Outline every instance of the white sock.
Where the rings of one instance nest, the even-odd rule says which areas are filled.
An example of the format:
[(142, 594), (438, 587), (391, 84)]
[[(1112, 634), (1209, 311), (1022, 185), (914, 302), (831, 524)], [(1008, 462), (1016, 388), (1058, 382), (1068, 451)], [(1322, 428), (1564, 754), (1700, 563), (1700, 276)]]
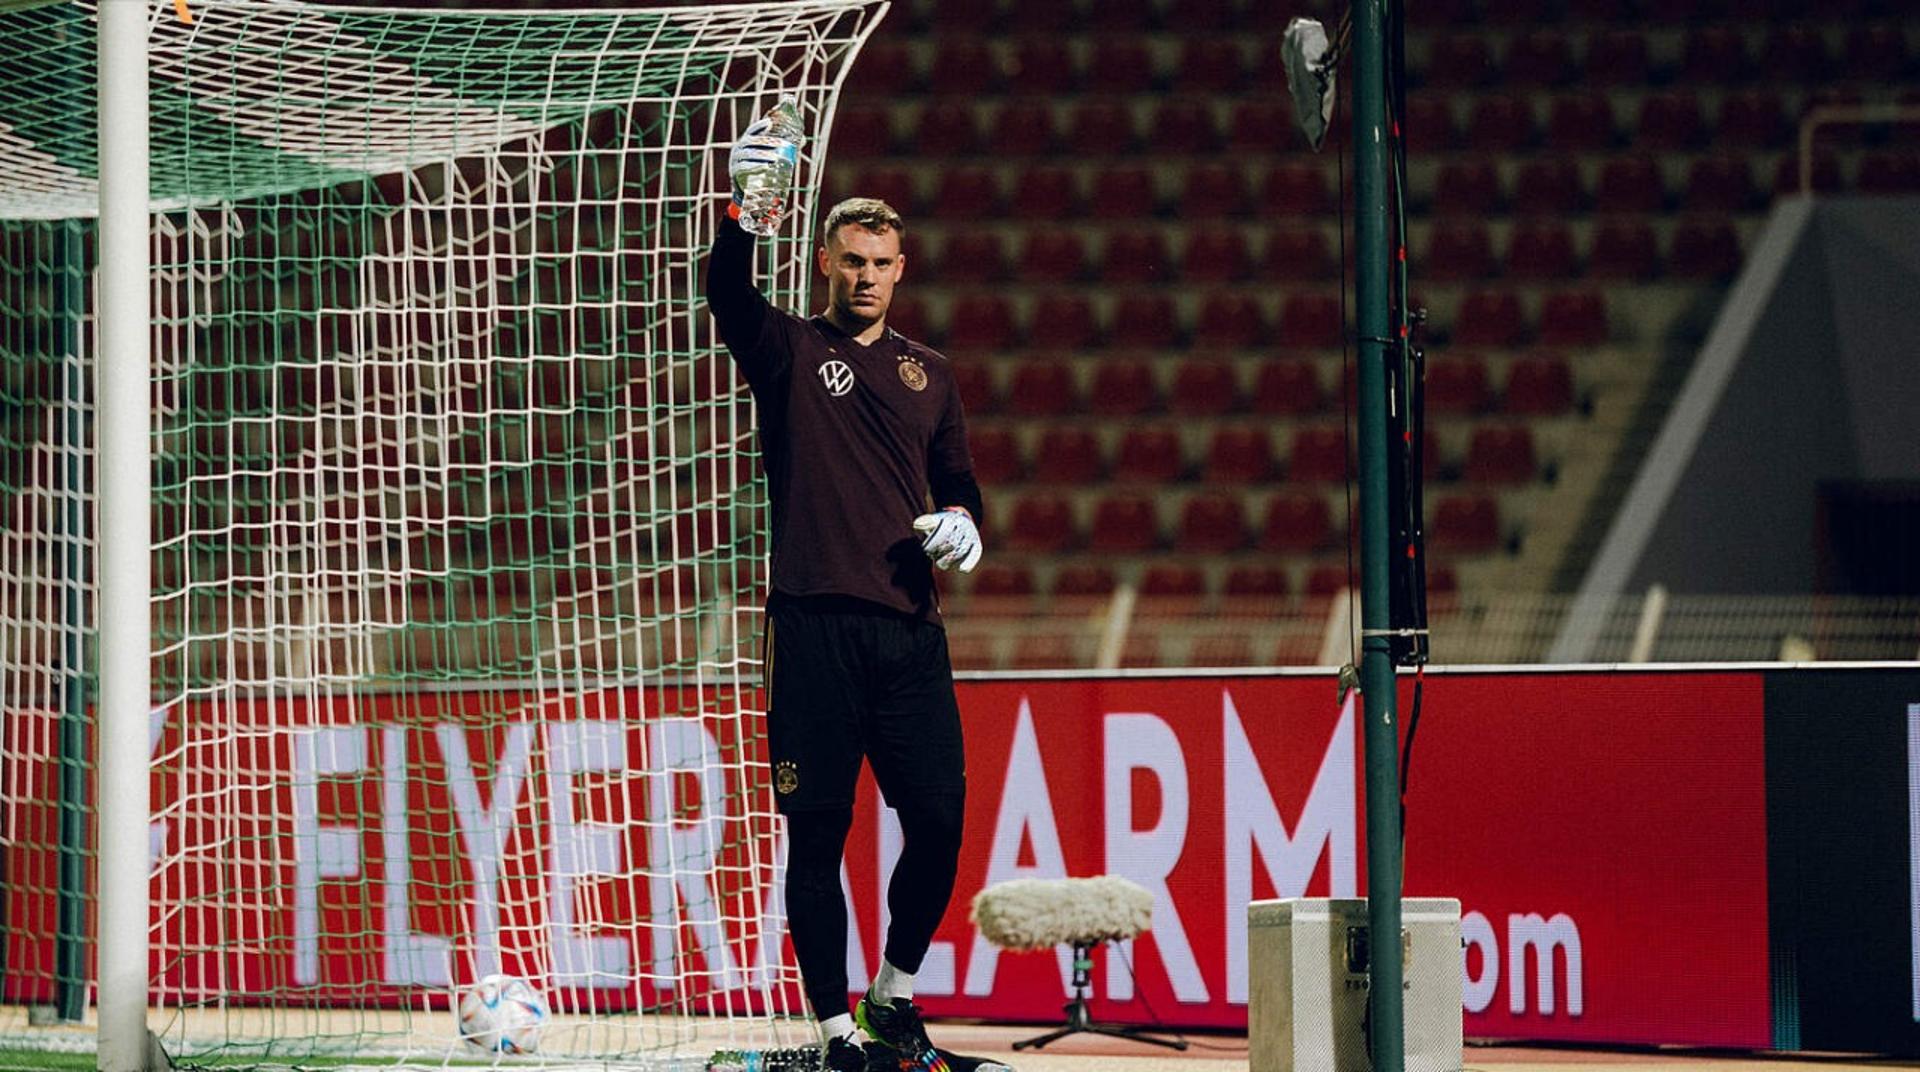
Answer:
[(845, 1037), (852, 1041), (856, 1032), (856, 1025), (851, 1013), (842, 1013), (820, 1022), (819, 1026), (823, 1045), (829, 1044), (835, 1038)]
[(884, 957), (869, 992), (882, 1004), (889, 1004), (897, 998), (912, 1000), (914, 992), (914, 975), (900, 970)]

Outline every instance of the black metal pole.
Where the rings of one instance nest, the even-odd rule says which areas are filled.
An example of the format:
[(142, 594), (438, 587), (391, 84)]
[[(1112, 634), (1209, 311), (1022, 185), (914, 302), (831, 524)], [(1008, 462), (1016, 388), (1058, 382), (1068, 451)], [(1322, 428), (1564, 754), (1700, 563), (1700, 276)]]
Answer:
[(1391, 335), (1392, 271), (1388, 170), (1391, 144), (1387, 122), (1386, 75), (1389, 48), (1384, 0), (1353, 0), (1352, 27), (1356, 229), (1362, 615), (1361, 688), (1363, 692), (1369, 916), (1369, 1016), (1372, 1068), (1377, 1072), (1404, 1072), (1403, 973), (1401, 935), (1401, 843), (1399, 815), (1397, 707), (1390, 630), (1387, 359), (1399, 349)]

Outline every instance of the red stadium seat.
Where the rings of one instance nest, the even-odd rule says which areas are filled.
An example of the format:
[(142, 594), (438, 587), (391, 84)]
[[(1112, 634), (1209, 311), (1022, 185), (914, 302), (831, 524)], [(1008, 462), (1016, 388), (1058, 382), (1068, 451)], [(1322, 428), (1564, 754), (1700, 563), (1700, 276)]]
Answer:
[(998, 233), (979, 230), (963, 230), (954, 233), (948, 240), (938, 263), (937, 273), (921, 268), (922, 277), (934, 276), (945, 283), (979, 283), (1001, 281), (1005, 276), (1006, 262)]
[(914, 132), (907, 145), (915, 154), (928, 157), (960, 156), (974, 152), (980, 144), (976, 117), (971, 103), (955, 99), (937, 98), (920, 109), (910, 129)]
[(977, 480), (989, 486), (1021, 480), (1024, 470), (1017, 440), (1010, 429), (1000, 425), (976, 426), (969, 430), (968, 440), (972, 461), (972, 470)]
[(1094, 98), (1085, 101), (1076, 107), (1069, 122), (1069, 144), (1076, 154), (1088, 156), (1101, 156), (1127, 152), (1136, 145), (1133, 115), (1124, 104), (1108, 99)]
[(1158, 197), (1152, 173), (1136, 166), (1109, 170), (1093, 179), (1088, 200), (1090, 214), (1096, 218), (1132, 220), (1155, 215), (1158, 210)]
[(1701, 141), (1705, 126), (1698, 98), (1688, 93), (1671, 92), (1650, 95), (1642, 103), (1636, 128), (1635, 143), (1637, 147), (1662, 151), (1681, 151), (1691, 149)]
[(1410, 153), (1425, 154), (1444, 152), (1454, 147), (1458, 137), (1450, 96), (1429, 92), (1415, 92), (1408, 95), (1406, 120), (1403, 126)]
[[(903, 42), (875, 40), (861, 50), (858, 62), (854, 64), (846, 83), (847, 90), (859, 96), (879, 99), (913, 91), (920, 82), (914, 67), (911, 48)], [(834, 141), (838, 150), (838, 138)]]
[(1202, 358), (1185, 362), (1176, 369), (1172, 385), (1170, 404), (1174, 413), (1184, 416), (1213, 416), (1229, 412), (1237, 407), (1239, 393), (1236, 370), (1229, 361)]
[(1136, 613), (1143, 617), (1160, 618), (1192, 616), (1202, 610), (1206, 601), (1207, 587), (1205, 573), (1196, 566), (1180, 564), (1155, 564), (1144, 569), (1138, 584), (1139, 601), (1136, 606)]
[(989, 368), (984, 362), (976, 360), (955, 360), (952, 364), (953, 375), (964, 409), (970, 415), (991, 413), (996, 407), (996, 394)]
[(1287, 474), (1289, 481), (1301, 483), (1324, 482), (1332, 483), (1343, 482), (1348, 474), (1348, 450), (1345, 430), (1338, 426), (1308, 425), (1295, 432), (1288, 459)]
[(1857, 79), (1887, 83), (1898, 82), (1906, 73), (1911, 63), (1904, 30), (1898, 23), (1872, 23), (1854, 26), (1849, 32), (1842, 53), (1848, 75)]
[(1036, 230), (1030, 234), (1020, 262), (1020, 276), (1024, 281), (1056, 283), (1075, 281), (1086, 275), (1086, 253), (1078, 230)]
[(1154, 411), (1160, 407), (1160, 397), (1151, 365), (1145, 361), (1120, 359), (1103, 361), (1096, 367), (1089, 395), (1089, 408), (1095, 413), (1106, 416), (1133, 416)]
[(1019, 39), (1005, 67), (1006, 83), (1024, 93), (1057, 96), (1071, 93), (1077, 85), (1078, 76), (1067, 40), (1056, 35), (1041, 35)]
[(1079, 667), (1084, 661), (1074, 636), (1060, 633), (1038, 633), (1024, 636), (1014, 645), (1011, 663), (1013, 669), (1023, 670), (1069, 669)]
[(1101, 479), (1105, 469), (1102, 452), (1097, 437), (1087, 428), (1065, 425), (1050, 425), (1042, 435), (1034, 461), (1032, 479), (1041, 483), (1075, 486), (1084, 485)]
[(977, 600), (994, 598), (1026, 600), (1036, 592), (1033, 574), (1028, 566), (1003, 562), (985, 561), (977, 569), (967, 590), (971, 600)]
[(1715, 144), (1746, 149), (1770, 149), (1780, 144), (1789, 132), (1783, 104), (1779, 96), (1767, 89), (1728, 94), (1722, 101), (1715, 136)]
[(1525, 333), (1525, 320), (1517, 294), (1510, 291), (1479, 290), (1469, 293), (1463, 301), (1454, 325), (1452, 337), (1456, 343), (1492, 347), (1510, 347), (1521, 341)]
[(1244, 60), (1238, 39), (1230, 36), (1189, 36), (1181, 51), (1174, 83), (1182, 92), (1224, 95), (1235, 94), (1240, 90), (1244, 76)]
[(992, 122), (988, 145), (993, 154), (1000, 157), (1047, 155), (1057, 139), (1052, 114), (1047, 100), (1022, 98), (1008, 101), (1001, 105)]
[(1616, 141), (1616, 129), (1613, 111), (1607, 96), (1597, 91), (1555, 97), (1550, 109), (1546, 139), (1548, 147), (1559, 152), (1589, 152), (1607, 149)]
[(1856, 190), (1861, 193), (1880, 195), (1900, 195), (1920, 191), (1920, 156), (1913, 153), (1877, 152), (1866, 155), (1861, 161), (1856, 181)]
[(1177, 430), (1165, 424), (1129, 427), (1122, 437), (1111, 478), (1115, 482), (1167, 483), (1180, 479), (1185, 473), (1182, 444)]
[(1542, 343), (1553, 346), (1595, 346), (1604, 343), (1609, 335), (1608, 318), (1603, 293), (1592, 290), (1554, 292), (1546, 297), (1543, 307), (1539, 336)]
[(1505, 409), (1507, 413), (1543, 416), (1559, 416), (1571, 410), (1574, 402), (1574, 393), (1572, 372), (1566, 360), (1556, 355), (1542, 354), (1525, 357), (1515, 361), (1509, 373), (1505, 395)]
[(1597, 226), (1588, 266), (1589, 274), (1600, 278), (1627, 280), (1647, 280), (1657, 277), (1660, 267), (1656, 236), (1651, 225), (1644, 219), (1605, 220)]
[(918, 297), (896, 294), (888, 311), (888, 327), (912, 338), (927, 338), (931, 324), (925, 305)]
[(1245, 631), (1203, 634), (1194, 638), (1184, 661), (1186, 665), (1201, 667), (1243, 667), (1255, 665), (1251, 639)]
[(1666, 195), (1658, 163), (1650, 156), (1632, 155), (1608, 159), (1603, 165), (1595, 200), (1595, 211), (1606, 213), (1657, 213), (1664, 208)]
[(1470, 116), (1466, 136), (1466, 147), (1483, 152), (1514, 152), (1525, 148), (1533, 142), (1535, 119), (1531, 106), (1525, 98), (1504, 94), (1493, 94), (1477, 98)]
[(1472, 353), (1451, 353), (1432, 358), (1426, 366), (1425, 399), (1429, 411), (1442, 414), (1462, 414), (1479, 412), (1486, 407), (1491, 396), (1487, 369), (1483, 359)]
[(1442, 222), (1433, 227), (1422, 263), (1426, 269), (1425, 275), (1432, 280), (1472, 280), (1492, 275), (1493, 259), (1490, 233), (1484, 223), (1470, 218), (1451, 222)]
[(1448, 495), (1440, 498), (1428, 528), (1428, 546), (1437, 551), (1464, 554), (1486, 553), (1497, 549), (1501, 540), (1498, 508), (1494, 499), (1487, 495)]
[(1512, 40), (1505, 57), (1505, 81), (1510, 84), (1526, 86), (1557, 86), (1574, 79), (1579, 73), (1568, 38), (1560, 32), (1549, 30), (1535, 30), (1518, 35)]
[(1084, 614), (1109, 602), (1116, 586), (1116, 579), (1111, 568), (1095, 564), (1077, 563), (1064, 566), (1055, 573), (1052, 583), (1050, 612), (1057, 615), (1073, 615)]
[(952, 305), (945, 342), (947, 347), (957, 350), (1003, 351), (1013, 344), (1015, 336), (1013, 312), (1006, 299), (996, 294), (971, 293), (960, 296)]
[(1208, 448), (1201, 479), (1214, 484), (1243, 484), (1263, 482), (1271, 476), (1275, 467), (1269, 436), (1265, 428), (1230, 425), (1216, 429)]
[(903, 213), (913, 214), (920, 204), (912, 171), (894, 167), (879, 167), (864, 171), (855, 178), (851, 189), (843, 192), (842, 197), (855, 196), (878, 198)]
[[(984, 94), (995, 86), (999, 67), (985, 39), (971, 36), (943, 36), (936, 39), (937, 47), (927, 79), (927, 89), (930, 93), (968, 97)], [(866, 58), (863, 52), (861, 63)]]
[(1246, 294), (1216, 291), (1204, 297), (1193, 331), (1193, 345), (1210, 349), (1246, 349), (1260, 346), (1267, 338), (1266, 316), (1258, 299)]
[(1132, 494), (1116, 494), (1104, 497), (1095, 506), (1093, 523), (1089, 533), (1088, 548), (1099, 553), (1141, 553), (1155, 549), (1160, 542), (1158, 517), (1153, 498)]
[(1243, 505), (1238, 494), (1207, 492), (1190, 497), (1182, 506), (1176, 549), (1189, 554), (1224, 554), (1242, 549), (1247, 541), (1247, 529)]
[(1333, 199), (1326, 172), (1316, 164), (1279, 164), (1268, 174), (1262, 199), (1268, 213), (1276, 216), (1319, 217), (1333, 209)]
[(945, 170), (936, 195), (930, 207), (942, 218), (972, 222), (997, 215), (1001, 207), (1001, 194), (999, 180), (993, 172), (981, 168), (964, 167)]
[(1146, 38), (1137, 36), (1114, 36), (1097, 39), (1086, 67), (1084, 82), (1086, 89), (1096, 94), (1124, 95), (1148, 92), (1153, 88), (1155, 77), (1152, 58)]
[(1685, 278), (1725, 280), (1737, 273), (1743, 260), (1739, 239), (1730, 221), (1722, 218), (1684, 220), (1676, 228), (1668, 269), (1674, 274)]
[(1178, 31), (1188, 34), (1224, 33), (1233, 29), (1238, 14), (1235, 0), (1182, 0), (1178, 10)]
[(1337, 349), (1341, 346), (1345, 329), (1339, 297), (1322, 294), (1293, 294), (1286, 299), (1281, 318), (1278, 342), (1282, 347), (1298, 349)]
[(931, 19), (933, 26), (946, 33), (984, 33), (993, 29), (998, 17), (998, 8), (991, 4), (982, 4), (968, 0), (937, 0), (932, 6)]
[(1222, 611), (1232, 615), (1236, 610), (1244, 613), (1257, 607), (1258, 613), (1270, 614), (1291, 595), (1291, 584), (1287, 571), (1275, 565), (1242, 565), (1231, 566), (1222, 585)]
[(1270, 232), (1262, 276), (1271, 280), (1322, 282), (1330, 279), (1337, 273), (1330, 245), (1324, 232), (1318, 228), (1276, 228)]
[(1645, 85), (1649, 80), (1650, 70), (1648, 42), (1645, 34), (1637, 29), (1610, 29), (1593, 36), (1587, 54), (1585, 68), (1587, 82), (1600, 87)]
[[(1045, 4), (1014, 4), (1009, 8), (1004, 30), (1021, 36), (1034, 35), (1061, 35), (1075, 28), (1078, 18), (1077, 10), (1069, 5)], [(979, 5), (991, 10), (993, 5)]]
[(1226, 138), (1228, 148), (1240, 152), (1274, 154), (1289, 150), (1301, 143), (1295, 129), (1290, 106), (1270, 97), (1262, 96), (1237, 100), (1229, 115)]
[(1506, 256), (1507, 274), (1519, 279), (1546, 279), (1565, 278), (1577, 274), (1578, 262), (1571, 231), (1563, 222), (1546, 220), (1535, 220), (1517, 224), (1512, 232)]
[(1233, 283), (1247, 278), (1251, 274), (1252, 260), (1243, 232), (1236, 228), (1193, 231), (1181, 256), (1181, 275), (1186, 281), (1206, 283)]
[[(1812, 171), (1812, 188), (1816, 193), (1829, 194), (1839, 192), (1843, 187), (1839, 158), (1832, 150), (1815, 149)], [(1802, 192), (1801, 162), (1796, 153), (1783, 154), (1777, 164), (1773, 189), (1776, 194), (1792, 194)]]
[(1477, 33), (1465, 32), (1442, 35), (1433, 41), (1425, 73), (1425, 83), (1450, 89), (1472, 88), (1491, 84), (1497, 74), (1487, 36)]
[(1059, 417), (1076, 411), (1079, 407), (1078, 393), (1070, 364), (1057, 360), (1029, 360), (1017, 366), (1011, 379), (1006, 399), (1008, 412), (1025, 417)]
[(1259, 537), (1259, 549), (1272, 553), (1296, 554), (1313, 552), (1329, 545), (1333, 537), (1332, 513), (1324, 496), (1317, 494), (1289, 491), (1275, 496), (1267, 506)]
[(1013, 212), (1024, 218), (1060, 221), (1077, 215), (1080, 207), (1079, 179), (1072, 170), (1055, 165), (1042, 164), (1029, 169), (1018, 178), (1015, 188), (1019, 194), (1009, 203)]
[(1436, 180), (1433, 210), (1435, 214), (1482, 216), (1495, 212), (1503, 202), (1498, 170), (1489, 160), (1451, 161), (1442, 164)]
[(1326, 602), (1334, 597), (1357, 588), (1360, 581), (1349, 565), (1328, 563), (1315, 566), (1309, 572), (1304, 593), (1324, 613)]
[(1156, 154), (1201, 154), (1217, 151), (1219, 144), (1219, 136), (1211, 106), (1205, 99), (1177, 98), (1162, 102), (1155, 111), (1151, 125), (1151, 145)]
[(1174, 345), (1179, 334), (1175, 309), (1170, 297), (1156, 295), (1130, 295), (1122, 298), (1116, 307), (1109, 337), (1113, 345), (1134, 349), (1166, 349)]
[(1254, 412), (1271, 416), (1290, 416), (1317, 412), (1322, 404), (1322, 391), (1314, 364), (1308, 360), (1276, 358), (1262, 362), (1257, 373), (1251, 403)]
[(1130, 230), (1111, 234), (1098, 262), (1100, 279), (1109, 283), (1148, 283), (1164, 281), (1172, 277), (1172, 263), (1162, 234), (1157, 230)]
[(892, 150), (893, 143), (890, 118), (885, 108), (855, 105), (838, 109), (832, 137), (833, 152), (838, 156), (857, 158), (885, 155)]
[(1526, 425), (1480, 427), (1474, 430), (1470, 439), (1464, 474), (1467, 480), (1481, 483), (1514, 484), (1531, 482), (1538, 475), (1538, 463), (1531, 431)]
[(1035, 347), (1058, 350), (1074, 350), (1091, 346), (1097, 341), (1098, 332), (1092, 307), (1085, 297), (1075, 294), (1048, 294), (1036, 302), (1027, 337)]
[(1715, 86), (1722, 86), (1742, 80), (1747, 71), (1748, 60), (1744, 38), (1739, 28), (1730, 24), (1695, 28), (1687, 37), (1683, 59), (1678, 73), (1681, 80)]
[(1070, 549), (1077, 541), (1071, 504), (1063, 496), (1047, 494), (1029, 494), (1015, 501), (1010, 520), (998, 533), (999, 540), (1010, 550), (1038, 553), (1056, 553)]
[[(1818, 83), (1828, 77), (1831, 66), (1827, 45), (1819, 27), (1803, 23), (1776, 25), (1769, 33), (1762, 47), (1759, 67), (1770, 84), (1787, 83), (1809, 85)], [(1847, 72), (1850, 77), (1858, 77), (1848, 56)]]
[(1549, 157), (1526, 162), (1520, 169), (1516, 179), (1514, 205), (1516, 212), (1526, 214), (1564, 215), (1579, 211), (1584, 206), (1585, 196), (1580, 171), (1576, 163), (1563, 157)]
[(997, 631), (975, 632), (970, 629), (949, 629), (948, 644), (951, 669), (962, 671), (991, 670), (999, 667), (996, 651), (1000, 636)]
[(1720, 212), (1740, 212), (1754, 206), (1758, 200), (1758, 194), (1754, 186), (1748, 156), (1726, 154), (1698, 157), (1690, 167), (1683, 207), (1691, 211)]
[(1188, 170), (1180, 205), (1181, 215), (1188, 219), (1239, 217), (1245, 214), (1253, 203), (1243, 175), (1238, 167), (1230, 164), (1208, 163), (1198, 165)]
[(1152, 28), (1156, 14), (1152, 0), (1109, 0), (1087, 12), (1087, 24), (1094, 29), (1122, 37), (1142, 37), (1142, 32)]

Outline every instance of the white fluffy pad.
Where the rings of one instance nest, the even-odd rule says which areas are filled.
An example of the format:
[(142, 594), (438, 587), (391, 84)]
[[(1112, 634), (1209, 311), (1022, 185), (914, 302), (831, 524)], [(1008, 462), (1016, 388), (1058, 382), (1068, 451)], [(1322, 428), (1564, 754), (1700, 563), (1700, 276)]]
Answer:
[(1044, 949), (1067, 943), (1094, 943), (1131, 938), (1151, 927), (1153, 895), (1135, 882), (1115, 876), (1048, 880), (1024, 879), (1004, 882), (979, 892), (972, 901), (971, 918), (982, 935), (999, 947), (1016, 950)]

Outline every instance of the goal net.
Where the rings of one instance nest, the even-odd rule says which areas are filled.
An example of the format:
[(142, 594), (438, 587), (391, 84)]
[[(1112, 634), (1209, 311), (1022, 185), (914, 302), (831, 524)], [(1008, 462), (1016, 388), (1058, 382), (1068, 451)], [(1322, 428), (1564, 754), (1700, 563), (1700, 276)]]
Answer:
[(764, 779), (757, 673), (765, 520), (750, 401), (716, 340), (699, 293), (733, 136), (784, 92), (798, 94), (808, 129), (793, 220), (762, 249), (761, 280), (779, 303), (805, 303), (809, 227), (838, 86), (885, 4), (837, 0), (627, 9), (473, 11), (246, 0), (158, 1), (151, 5), (152, 503), (152, 663), (150, 860), (103, 858), (91, 852), (94, 555), (102, 525), (90, 457), (98, 141), (93, 8), (83, 3), (0, 3), (0, 486), (0, 995), (0, 1047), (57, 1045), (67, 1034), (27, 1027), (27, 1007), (84, 1014), (93, 968), (88, 904), (102, 883), (151, 884), (150, 1024), (174, 1056), (270, 1064), (333, 1056), (436, 1065), (464, 1059), (450, 1008), (464, 984), (501, 970), (528, 978), (553, 1006), (541, 1060), (663, 1066), (716, 1049), (810, 1037), (796, 973), (782, 953), (781, 836)]

